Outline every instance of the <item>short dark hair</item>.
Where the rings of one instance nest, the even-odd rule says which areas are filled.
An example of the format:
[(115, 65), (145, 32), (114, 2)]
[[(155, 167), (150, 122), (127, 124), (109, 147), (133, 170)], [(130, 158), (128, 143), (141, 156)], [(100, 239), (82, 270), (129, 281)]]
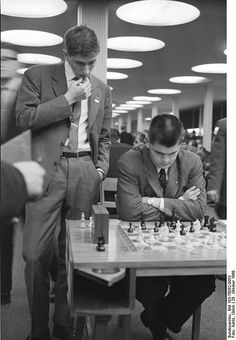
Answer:
[(81, 26), (76, 26), (71, 28), (65, 33), (64, 38), (64, 43), (66, 50), (69, 55), (69, 56), (78, 55), (78, 54), (83, 56), (86, 57), (92, 53), (99, 53), (100, 49), (98, 39), (95, 32), (91, 29), (85, 25), (79, 25)]
[(120, 138), (120, 134), (118, 130), (119, 129), (111, 128), (110, 131), (110, 137), (112, 140), (116, 140), (116, 141)]
[(150, 125), (149, 132), (149, 140), (151, 144), (155, 144), (156, 142), (162, 145), (167, 147), (171, 147), (175, 145), (179, 142), (181, 141), (181, 139), (183, 132), (183, 125), (181, 121), (174, 115), (170, 114), (164, 114), (162, 115), (158, 115), (153, 118)]

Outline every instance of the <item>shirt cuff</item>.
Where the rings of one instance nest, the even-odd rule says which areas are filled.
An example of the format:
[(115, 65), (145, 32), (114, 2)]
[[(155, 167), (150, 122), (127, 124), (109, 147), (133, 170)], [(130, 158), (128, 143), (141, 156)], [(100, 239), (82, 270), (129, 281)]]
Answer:
[(164, 212), (164, 198), (160, 198), (160, 206), (159, 210), (163, 212)]
[(103, 177), (104, 180), (105, 174), (104, 170), (100, 168), (96, 168), (97, 170), (98, 171), (102, 173)]

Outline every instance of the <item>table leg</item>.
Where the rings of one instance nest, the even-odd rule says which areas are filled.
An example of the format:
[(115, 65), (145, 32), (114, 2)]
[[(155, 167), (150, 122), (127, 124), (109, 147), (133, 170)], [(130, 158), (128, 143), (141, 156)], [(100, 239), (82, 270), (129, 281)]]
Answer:
[(192, 335), (191, 340), (199, 340), (200, 333), (200, 329), (201, 313), (201, 305), (200, 305), (193, 315), (192, 328)]
[(107, 333), (108, 323), (111, 319), (111, 316), (109, 315), (105, 315), (103, 316), (96, 316), (95, 318), (94, 331), (93, 336), (93, 340), (105, 340), (107, 337)]

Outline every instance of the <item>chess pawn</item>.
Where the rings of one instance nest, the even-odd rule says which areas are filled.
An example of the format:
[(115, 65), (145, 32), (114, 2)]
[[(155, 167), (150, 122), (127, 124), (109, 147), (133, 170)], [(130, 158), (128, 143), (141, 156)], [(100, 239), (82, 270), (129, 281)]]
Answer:
[(195, 232), (193, 221), (190, 222), (190, 227), (189, 232), (191, 233)]
[(194, 228), (196, 233), (198, 233), (199, 232), (201, 228), (201, 224), (199, 220), (197, 218), (193, 223)]
[(134, 230), (131, 222), (129, 224), (129, 229), (126, 231), (129, 233), (133, 233)]
[(86, 228), (86, 224), (85, 215), (83, 211), (81, 215), (80, 226), (82, 228)]
[(142, 221), (141, 224), (141, 228), (142, 230), (146, 230), (147, 229), (146, 225), (144, 221)]
[(158, 224), (159, 223), (155, 222), (154, 232), (159, 232), (159, 229)]
[(180, 235), (182, 236), (186, 235), (186, 232), (185, 227), (182, 223), (181, 228)]
[(93, 228), (94, 224), (93, 225), (93, 220), (92, 216), (90, 216), (89, 221), (89, 227), (92, 228)]
[(205, 228), (209, 228), (210, 226), (209, 220), (209, 216), (207, 215), (205, 215), (204, 218), (204, 223), (203, 227)]
[(180, 232), (176, 232), (174, 240), (177, 245), (181, 245), (180, 244), (182, 241), (180, 234)]
[(103, 234), (102, 233), (99, 237), (98, 235), (98, 242), (96, 247), (97, 251), (105, 251), (105, 242)]
[(178, 233), (180, 233), (181, 227), (181, 225), (180, 220), (177, 220), (176, 227), (175, 231)]

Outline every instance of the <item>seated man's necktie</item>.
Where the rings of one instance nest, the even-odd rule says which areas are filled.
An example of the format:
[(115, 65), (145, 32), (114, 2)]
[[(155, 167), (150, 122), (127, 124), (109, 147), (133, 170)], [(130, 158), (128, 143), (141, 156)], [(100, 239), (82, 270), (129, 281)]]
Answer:
[(163, 189), (163, 197), (165, 194), (165, 192), (167, 184), (166, 173), (165, 169), (161, 169), (159, 173), (159, 180), (161, 185)]

